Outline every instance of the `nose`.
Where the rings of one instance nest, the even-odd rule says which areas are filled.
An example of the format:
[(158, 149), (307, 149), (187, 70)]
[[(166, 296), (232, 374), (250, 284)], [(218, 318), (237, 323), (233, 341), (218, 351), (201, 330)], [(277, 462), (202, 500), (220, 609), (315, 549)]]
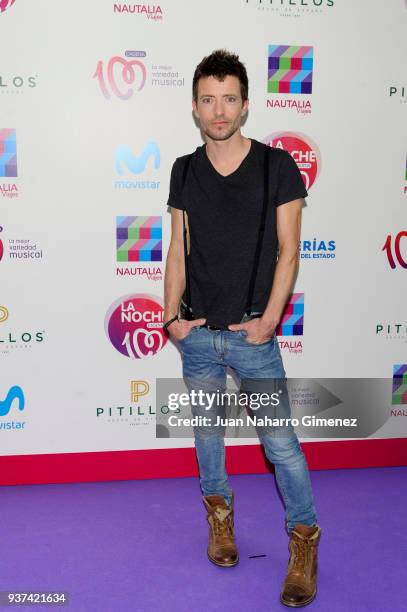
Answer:
[(224, 113), (223, 105), (223, 101), (218, 99), (215, 99), (214, 108), (214, 112), (216, 117), (219, 117), (223, 115)]

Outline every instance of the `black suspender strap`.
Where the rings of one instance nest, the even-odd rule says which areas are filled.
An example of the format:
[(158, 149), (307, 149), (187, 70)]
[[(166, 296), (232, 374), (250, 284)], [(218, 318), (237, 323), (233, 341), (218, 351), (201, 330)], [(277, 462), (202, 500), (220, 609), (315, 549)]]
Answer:
[[(188, 257), (187, 238), (186, 220), (185, 217), (186, 209), (184, 208), (182, 209), (183, 219), (183, 237), (184, 251), (185, 273), (185, 284), (186, 282), (185, 290), (186, 308), (184, 313), (183, 311), (183, 317), (188, 320), (193, 319), (191, 304), (190, 282), (189, 267)], [(182, 179), (181, 194), (185, 185), (185, 184), (192, 155), (191, 153), (186, 159), (185, 164), (183, 170)]]
[(258, 269), (264, 234), (268, 206), (269, 204), (269, 153), (270, 149), (267, 145), (264, 155), (264, 175), (263, 198), (263, 203), (257, 243), (253, 263), (246, 304), (245, 313), (249, 316), (251, 311), (254, 291)]

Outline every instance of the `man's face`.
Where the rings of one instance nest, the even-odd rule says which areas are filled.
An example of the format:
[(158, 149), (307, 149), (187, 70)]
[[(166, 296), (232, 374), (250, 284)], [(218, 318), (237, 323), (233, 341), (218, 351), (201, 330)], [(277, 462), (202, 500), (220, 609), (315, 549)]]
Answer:
[(196, 118), (199, 119), (202, 131), (210, 138), (217, 141), (227, 140), (240, 128), (242, 117), (246, 114), (248, 106), (248, 101), (242, 102), (239, 79), (235, 76), (227, 75), (222, 82), (212, 76), (201, 78), (198, 82), (198, 92), (197, 101), (193, 100), (193, 108)]

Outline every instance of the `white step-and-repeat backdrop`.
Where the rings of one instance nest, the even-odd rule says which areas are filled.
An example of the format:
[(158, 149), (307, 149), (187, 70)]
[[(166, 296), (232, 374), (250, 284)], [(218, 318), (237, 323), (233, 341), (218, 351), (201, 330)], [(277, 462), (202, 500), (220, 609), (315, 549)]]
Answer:
[(181, 376), (180, 354), (161, 332), (164, 265), (170, 237), (170, 217), (166, 205), (171, 167), (176, 157), (192, 151), (203, 142), (191, 114), (191, 84), (194, 68), (203, 57), (219, 47), (237, 52), (248, 69), (250, 110), (243, 134), (288, 150), (300, 168), (310, 194), (303, 217), (300, 275), (278, 334), (288, 377), (379, 378), (394, 380), (387, 402), (388, 420), (374, 435), (387, 438), (407, 436), (407, 327), (406, 294), (407, 264), (407, 36), (407, 8), (405, 0), (168, 0), (144, 4), (98, 0), (64, 2), (56, 0), (0, 0), (0, 455), (17, 455), (185, 447), (193, 441), (155, 438), (155, 378)]

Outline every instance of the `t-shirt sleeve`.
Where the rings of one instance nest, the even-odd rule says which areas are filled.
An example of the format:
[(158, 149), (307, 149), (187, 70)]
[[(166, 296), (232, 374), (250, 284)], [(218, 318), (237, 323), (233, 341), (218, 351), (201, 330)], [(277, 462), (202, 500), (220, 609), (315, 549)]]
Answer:
[(176, 159), (173, 165), (171, 173), (170, 183), (169, 198), (168, 196), (167, 206), (182, 210), (184, 207), (182, 201), (182, 179), (180, 159)]
[(279, 171), (279, 176), (276, 197), (276, 206), (301, 198), (305, 198), (308, 194), (301, 174), (296, 163), (292, 157), (288, 152), (283, 151), (284, 154), (281, 160)]

